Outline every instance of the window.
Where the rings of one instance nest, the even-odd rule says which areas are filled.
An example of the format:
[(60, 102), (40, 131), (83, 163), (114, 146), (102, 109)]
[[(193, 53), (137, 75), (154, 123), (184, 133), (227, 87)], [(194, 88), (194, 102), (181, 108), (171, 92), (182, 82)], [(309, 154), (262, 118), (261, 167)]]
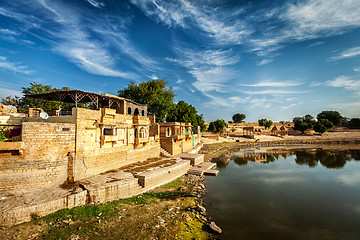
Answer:
[(136, 108), (134, 112), (134, 115), (139, 115), (139, 110)]
[(145, 111), (143, 109), (141, 112), (142, 117), (143, 116), (145, 116)]
[(171, 133), (171, 129), (169, 126), (166, 130), (166, 137), (170, 137)]
[(141, 138), (145, 138), (146, 136), (146, 130), (143, 126), (141, 129), (140, 127), (139, 136)]
[(186, 128), (185, 132), (185, 135), (188, 135), (188, 130)]
[(63, 126), (62, 131), (66, 132), (70, 132), (71, 130), (72, 129), (68, 127), (64, 127)]
[(103, 130), (103, 135), (117, 135), (117, 133), (116, 128), (106, 127), (104, 127)]
[(128, 115), (132, 115), (131, 114), (132, 111), (130, 107), (128, 107)]

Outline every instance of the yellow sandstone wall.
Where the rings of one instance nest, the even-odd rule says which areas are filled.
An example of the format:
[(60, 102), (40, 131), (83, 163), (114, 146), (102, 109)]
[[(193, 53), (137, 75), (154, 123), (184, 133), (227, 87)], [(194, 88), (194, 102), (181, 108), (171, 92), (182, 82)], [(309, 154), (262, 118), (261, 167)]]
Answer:
[[(134, 149), (134, 133), (132, 125), (132, 116), (121, 114), (117, 114), (111, 109), (106, 109), (106, 113), (102, 120), (101, 111), (78, 108), (76, 113), (77, 119), (77, 137), (76, 141), (77, 145), (77, 149), (74, 172), (74, 176), (75, 180), (78, 180), (127, 165), (137, 161), (142, 161), (152, 157), (158, 157), (160, 153), (160, 145), (158, 141), (150, 141), (145, 147), (138, 149)], [(96, 125), (102, 121), (109, 124), (126, 123), (127, 126), (122, 126), (123, 128), (118, 128), (116, 136), (105, 136), (105, 143), (101, 146), (100, 141), (101, 129)]]
[(18, 189), (23, 189), (44, 187), (52, 185), (58, 185), (64, 182), (67, 177), (67, 171), (69, 156), (74, 155), (75, 145), (75, 124), (67, 123), (28, 122), (24, 122), (22, 129), (22, 154), (19, 154), (19, 151), (0, 151), (0, 191), (4, 191)]

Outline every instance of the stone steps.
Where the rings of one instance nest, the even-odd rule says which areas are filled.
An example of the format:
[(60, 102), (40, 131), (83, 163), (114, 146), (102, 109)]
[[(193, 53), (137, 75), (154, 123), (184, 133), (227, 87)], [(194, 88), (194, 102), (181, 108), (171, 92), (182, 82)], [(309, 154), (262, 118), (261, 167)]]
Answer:
[(190, 174), (194, 175), (201, 176), (203, 175), (205, 171), (209, 170), (216, 167), (216, 163), (206, 162), (204, 162), (196, 166), (191, 167), (187, 173)]
[(164, 157), (168, 157), (168, 158), (172, 156), (171, 153), (170, 153), (166, 150), (164, 148), (160, 147), (160, 156)]

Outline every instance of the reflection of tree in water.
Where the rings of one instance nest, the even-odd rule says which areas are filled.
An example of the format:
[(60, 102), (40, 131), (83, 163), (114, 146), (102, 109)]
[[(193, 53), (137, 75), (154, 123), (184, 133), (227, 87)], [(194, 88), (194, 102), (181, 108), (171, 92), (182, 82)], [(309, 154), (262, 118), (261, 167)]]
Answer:
[(304, 151), (296, 151), (295, 156), (296, 154), (296, 157), (295, 162), (299, 165), (308, 165), (310, 167), (315, 167), (317, 164), (317, 160), (314, 154), (307, 152), (303, 150)]
[(268, 163), (275, 162), (275, 160), (276, 160), (274, 156), (270, 154), (267, 154), (266, 158), (266, 162), (262, 162), (264, 163)]
[(348, 152), (353, 159), (353, 160), (360, 161), (360, 150), (349, 150)]
[(247, 165), (248, 162), (249, 161), (244, 158), (234, 155), (229, 158), (234, 161), (236, 165), (237, 164), (239, 166)]
[(352, 159), (346, 155), (344, 152), (340, 152), (338, 153), (331, 154), (327, 157), (319, 159), (320, 163), (324, 166), (328, 168), (343, 168), (348, 160)]
[(328, 168), (342, 168), (345, 166), (346, 162), (351, 160), (352, 159), (359, 159), (360, 155), (360, 151), (358, 150), (353, 150), (337, 152), (333, 152), (322, 150), (318, 150), (314, 153), (313, 153), (305, 151), (296, 151), (296, 157), (295, 162), (300, 165), (307, 165), (310, 167), (315, 167), (319, 161), (323, 166), (324, 166)]

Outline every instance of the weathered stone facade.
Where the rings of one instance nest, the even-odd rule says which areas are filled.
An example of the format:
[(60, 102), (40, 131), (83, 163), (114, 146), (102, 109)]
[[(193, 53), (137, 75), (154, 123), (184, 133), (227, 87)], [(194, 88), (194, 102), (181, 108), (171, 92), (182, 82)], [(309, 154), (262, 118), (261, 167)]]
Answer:
[(151, 123), (149, 118), (145, 116), (135, 116), (116, 113), (116, 109), (102, 108), (98, 110), (94, 110), (79, 108), (74, 108), (71, 116), (52, 116), (45, 120), (38, 117), (23, 118), (22, 127), (22, 137), (21, 142), (10, 142), (2, 143), (3, 147), (0, 151), (0, 191), (42, 187), (62, 184), (65, 180), (76, 181), (85, 178), (138, 161), (153, 157), (158, 157), (160, 153), (160, 144), (158, 136), (151, 136), (149, 132)]
[(200, 142), (201, 136), (199, 130), (193, 131), (192, 127), (190, 123), (174, 122), (165, 122), (160, 124), (160, 139), (161, 147), (171, 154), (174, 155), (191, 150), (194, 147)]
[[(74, 154), (75, 148), (75, 124), (67, 123), (30, 122), (29, 122), (24, 122), (22, 126), (22, 141), (20, 144), (16, 142), (10, 144), (19, 145), (16, 149), (2, 151), (0, 157), (0, 191), (4, 191), (16, 189), (36, 188), (51, 184), (61, 184), (66, 180), (67, 176), (68, 154)], [(71, 129), (65, 132), (64, 129)]]

